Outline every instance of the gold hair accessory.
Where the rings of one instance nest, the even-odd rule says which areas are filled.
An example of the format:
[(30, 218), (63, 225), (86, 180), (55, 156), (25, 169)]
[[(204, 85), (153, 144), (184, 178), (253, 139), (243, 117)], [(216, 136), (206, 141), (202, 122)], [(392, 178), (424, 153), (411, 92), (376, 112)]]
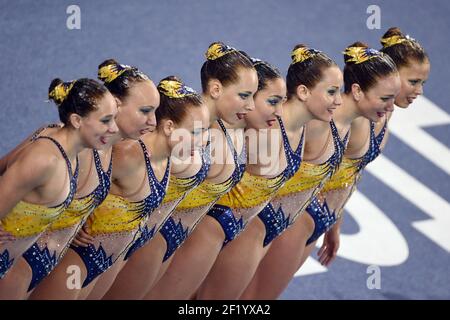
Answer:
[(367, 61), (373, 58), (377, 57), (382, 56), (382, 53), (376, 50), (371, 48), (361, 47), (348, 47), (343, 53), (348, 56), (350, 56), (351, 57), (344, 62), (355, 62), (355, 64), (359, 64)]
[(182, 98), (196, 94), (195, 90), (185, 85), (181, 82), (177, 80), (163, 80), (159, 83), (158, 88), (160, 88), (161, 93), (170, 98)]
[(125, 65), (115, 64), (112, 64), (101, 67), (98, 72), (98, 78), (104, 82), (106, 83), (110, 83), (126, 71), (127, 70), (132, 68), (130, 67)]
[(404, 37), (399, 35), (395, 35), (393, 36), (381, 39), (381, 43), (383, 46), (383, 48), (387, 48), (404, 42), (412, 42), (416, 40), (408, 35), (407, 35)]
[(207, 60), (215, 60), (229, 53), (236, 52), (238, 51), (235, 48), (228, 46), (222, 43), (216, 42), (212, 44), (211, 44), (205, 54)]
[(52, 91), (49, 93), (49, 97), (53, 99), (57, 104), (61, 104), (67, 97), (75, 82), (75, 79), (74, 81), (61, 83), (54, 87)]
[(311, 58), (315, 55), (319, 53), (320, 53), (320, 51), (310, 48), (304, 47), (300, 47), (292, 51), (291, 56), (292, 60), (291, 65), (303, 62)]

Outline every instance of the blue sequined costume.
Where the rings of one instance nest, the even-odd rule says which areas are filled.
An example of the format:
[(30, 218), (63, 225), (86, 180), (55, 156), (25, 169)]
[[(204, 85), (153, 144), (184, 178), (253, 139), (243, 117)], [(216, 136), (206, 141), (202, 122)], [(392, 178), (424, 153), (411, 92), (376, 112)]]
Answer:
[(313, 164), (304, 161), (296, 173), (278, 192), (275, 198), (260, 212), (258, 216), (264, 224), (266, 229), (266, 235), (263, 244), (265, 247), (285, 230), (294, 223), (300, 213), (304, 210), (320, 189), (336, 170), (342, 158), (349, 134), (341, 141), (338, 131), (333, 121), (330, 121), (330, 127), (333, 144), (333, 152), (329, 158), (324, 162), (320, 164)]
[(236, 238), (242, 231), (245, 227), (247, 223), (263, 209), (281, 187), (296, 173), (300, 166), (304, 137), (304, 129), (302, 129), (302, 135), (299, 143), (295, 151), (291, 147), (281, 118), (277, 117), (280, 126), (284, 152), (287, 164), (285, 169), (274, 177), (257, 176), (245, 171), (243, 178), (239, 182), (228, 194), (224, 195), (208, 213), (208, 215), (216, 219), (221, 226), (225, 234), (224, 245)]
[(23, 254), (23, 256), (30, 266), (33, 272), (32, 280), (28, 290), (31, 290), (56, 267), (57, 263), (61, 260), (68, 247), (89, 215), (97, 207), (103, 202), (109, 192), (112, 167), (112, 162), (111, 160), (107, 172), (103, 171), (100, 157), (97, 150), (93, 150), (93, 158), (99, 182), (96, 188), (90, 194), (78, 199), (74, 199), (67, 209), (51, 224), (46, 232), (36, 241), (34, 245)]
[(82, 287), (86, 286), (111, 266), (121, 255), (126, 253), (139, 236), (139, 231), (143, 223), (148, 217), (162, 202), (166, 192), (170, 169), (170, 159), (168, 159), (167, 166), (164, 176), (161, 181), (157, 180), (152, 168), (149, 154), (145, 145), (141, 140), (137, 140), (143, 152), (146, 167), (147, 181), (151, 191), (148, 196), (139, 201), (131, 201), (121, 196), (109, 194), (104, 201), (92, 214), (88, 219), (86, 223), (90, 229), (90, 234), (94, 239), (95, 245), (90, 245), (87, 247), (71, 247), (82, 259), (88, 271), (87, 277), (84, 281)]

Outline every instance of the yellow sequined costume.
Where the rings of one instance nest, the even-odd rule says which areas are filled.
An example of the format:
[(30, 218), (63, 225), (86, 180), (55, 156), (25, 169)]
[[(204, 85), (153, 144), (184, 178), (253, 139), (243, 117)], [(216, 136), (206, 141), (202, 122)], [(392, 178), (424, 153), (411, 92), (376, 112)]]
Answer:
[[(63, 148), (57, 141), (50, 137), (42, 136), (35, 139), (49, 139), (57, 146), (66, 162), (69, 174), (70, 188), (69, 193), (64, 202), (56, 206), (51, 207), (35, 204), (28, 203), (24, 201), (20, 201), (5, 217), (0, 220), (0, 224), (4, 230), (12, 234), (16, 239), (0, 246), (0, 278), (2, 278), (14, 263), (14, 260), (28, 250), (42, 233), (47, 229), (49, 225), (59, 217), (70, 204), (74, 196), (76, 190), (78, 174), (78, 158), (76, 168), (74, 173), (72, 173), (72, 166)], [(37, 252), (40, 254), (43, 252)]]
[(275, 177), (271, 178), (255, 175), (245, 172), (243, 177), (237, 185), (228, 193), (221, 198), (207, 214), (216, 219), (224, 231), (225, 235), (225, 244), (237, 237), (245, 227), (247, 223), (261, 211), (284, 184), (289, 179), (296, 173), (300, 166), (304, 139), (303, 135), (304, 129), (302, 131), (302, 135), (299, 145), (295, 151), (291, 148), (282, 120), (278, 116), (278, 120), (280, 125), (287, 166), (282, 172)]
[(87, 277), (83, 283), (83, 288), (91, 282), (110, 267), (121, 255), (125, 253), (139, 236), (139, 227), (148, 217), (161, 203), (165, 195), (169, 178), (170, 166), (170, 159), (169, 161), (163, 179), (158, 181), (151, 166), (150, 159), (146, 146), (141, 140), (138, 140), (143, 152), (145, 162), (148, 181), (151, 192), (147, 197), (140, 201), (131, 201), (123, 197), (117, 195), (109, 194), (104, 201), (88, 218), (86, 224), (90, 231), (90, 235), (94, 238), (94, 244), (91, 244), (87, 247), (71, 247), (80, 257), (86, 266), (88, 273)]
[(341, 161), (348, 135), (341, 141), (336, 127), (333, 121), (330, 124), (333, 146), (333, 152), (322, 164), (314, 164), (303, 161), (299, 169), (295, 174), (278, 192), (276, 196), (258, 215), (266, 227), (266, 234), (263, 245), (266, 246), (277, 237), (286, 229), (293, 224), (299, 215), (307, 208), (311, 201), (334, 172)]

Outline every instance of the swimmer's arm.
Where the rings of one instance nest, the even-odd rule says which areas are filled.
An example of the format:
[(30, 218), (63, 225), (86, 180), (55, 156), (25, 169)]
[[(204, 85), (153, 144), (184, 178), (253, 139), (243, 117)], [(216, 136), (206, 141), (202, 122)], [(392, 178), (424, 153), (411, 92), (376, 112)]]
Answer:
[(47, 181), (51, 178), (57, 165), (58, 161), (57, 157), (53, 155), (43, 154), (42, 153), (29, 151), (19, 157), (8, 169), (2, 176), (0, 180), (0, 219), (6, 216), (28, 193), (41, 186), (45, 185)]
[[(55, 125), (48, 125), (50, 126), (45, 126), (41, 127), (35, 131), (23, 140), (23, 141), (7, 154), (3, 156), (0, 160), (0, 176), (4, 174), (4, 173), (8, 167), (8, 166), (18, 153), (26, 146), (30, 143), (31, 143), (33, 138), (37, 137), (42, 131), (49, 127), (53, 126)], [(57, 125), (62, 126), (62, 124), (54, 124)]]
[(340, 230), (343, 219), (343, 214), (345, 205), (350, 198), (354, 189), (353, 185), (348, 187), (337, 190), (333, 190), (333, 192), (321, 192), (318, 196), (322, 205), (325, 199), (331, 212), (335, 211), (336, 217), (336, 222), (332, 228), (325, 233), (322, 245), (317, 254), (319, 262), (324, 266), (328, 266), (335, 260), (340, 244)]
[(317, 254), (319, 262), (323, 265), (327, 267), (334, 261), (337, 256), (337, 253), (340, 246), (340, 229), (342, 222), (342, 215), (336, 222), (334, 226), (324, 234), (323, 243)]
[(9, 164), (19, 152), (24, 147), (30, 143), (31, 143), (30, 139), (33, 137), (34, 133), (30, 135), (12, 150), (7, 154), (0, 159), (0, 176), (4, 174)]

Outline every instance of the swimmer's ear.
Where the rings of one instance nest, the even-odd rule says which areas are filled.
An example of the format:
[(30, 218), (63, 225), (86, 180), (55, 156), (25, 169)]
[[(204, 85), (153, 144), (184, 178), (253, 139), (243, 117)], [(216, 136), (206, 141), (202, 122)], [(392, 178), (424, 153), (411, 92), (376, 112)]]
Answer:
[(161, 125), (163, 131), (166, 136), (170, 137), (173, 132), (175, 129), (175, 125), (173, 121), (169, 119), (163, 119)]
[(212, 99), (218, 99), (222, 93), (223, 89), (223, 85), (222, 84), (219, 80), (215, 79), (210, 79), (208, 82), (208, 92)]
[(364, 97), (364, 94), (359, 84), (355, 83), (353, 83), (351, 89), (354, 100), (358, 102)]
[(304, 85), (299, 85), (296, 90), (296, 93), (299, 100), (303, 102), (307, 101), (310, 95), (310, 90)]
[(115, 102), (116, 100), (117, 108), (120, 108), (122, 106), (122, 102), (119, 98), (114, 96)]
[(48, 95), (49, 100), (51, 100), (55, 102), (55, 103), (58, 107), (62, 104), (69, 94), (70, 91), (75, 83), (75, 81), (65, 82), (58, 78), (54, 78), (49, 86)]
[(72, 126), (73, 127), (78, 130), (81, 127), (82, 123), (82, 117), (79, 115), (75, 113), (72, 113), (69, 118), (69, 122)]

